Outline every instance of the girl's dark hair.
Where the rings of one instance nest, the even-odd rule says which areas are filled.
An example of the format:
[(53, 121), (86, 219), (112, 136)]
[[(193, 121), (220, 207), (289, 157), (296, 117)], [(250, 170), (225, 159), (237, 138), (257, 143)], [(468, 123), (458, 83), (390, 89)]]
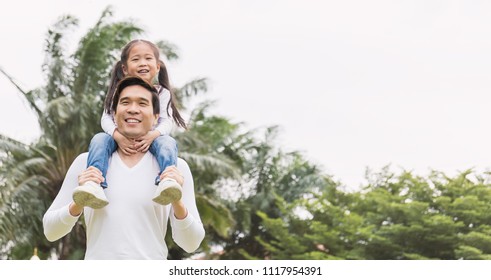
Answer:
[(175, 98), (173, 91), (171, 90), (168, 73), (165, 65), (161, 59), (160, 61), (160, 52), (157, 46), (150, 41), (138, 39), (139, 40), (133, 40), (126, 45), (122, 50), (120, 60), (115, 64), (111, 73), (111, 77), (110, 82), (106, 96), (104, 105), (104, 109), (108, 114), (112, 114), (112, 105), (116, 88), (118, 84), (125, 76), (123, 70), (123, 64), (126, 68), (130, 52), (134, 45), (141, 43), (145, 43), (152, 49), (157, 60), (160, 65), (160, 69), (158, 75), (158, 84), (170, 92), (170, 100), (166, 108), (167, 115), (169, 106), (172, 110), (172, 116), (168, 115), (173, 118), (177, 125), (185, 129), (187, 128), (185, 121), (181, 116), (174, 102)]

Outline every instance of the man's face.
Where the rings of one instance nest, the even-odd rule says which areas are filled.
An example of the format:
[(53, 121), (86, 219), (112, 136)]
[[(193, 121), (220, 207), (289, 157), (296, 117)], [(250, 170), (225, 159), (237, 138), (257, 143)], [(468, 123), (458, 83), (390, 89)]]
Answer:
[(153, 114), (152, 97), (151, 93), (146, 89), (138, 85), (133, 85), (124, 88), (120, 95), (115, 115), (115, 120), (119, 132), (128, 138), (137, 138), (145, 135), (152, 129), (152, 125), (157, 121), (158, 115)]

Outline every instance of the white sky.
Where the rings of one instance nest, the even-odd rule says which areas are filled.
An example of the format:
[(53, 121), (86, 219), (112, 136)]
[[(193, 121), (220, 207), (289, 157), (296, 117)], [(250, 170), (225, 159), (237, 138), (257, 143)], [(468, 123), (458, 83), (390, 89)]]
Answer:
[[(114, 5), (114, 19), (134, 19), (148, 31), (146, 38), (152, 40), (165, 39), (180, 47), (181, 60), (169, 65), (171, 79), (177, 85), (196, 77), (209, 77), (211, 82), (210, 98), (219, 100), (214, 112), (228, 117), (237, 122), (245, 122), (249, 128), (278, 124), (282, 127), (279, 144), (287, 150), (300, 150), (314, 162), (322, 165), (324, 170), (350, 187), (355, 187), (364, 182), (365, 169), (379, 170), (388, 163), (425, 176), (433, 168), (451, 174), (471, 168), (481, 173), (491, 167), (491, 93), (491, 1), (418, 0), (408, 1), (310, 1), (294, 0), (260, 1), (256, 0), (168, 1), (95, 1), (16, 0), (3, 7), (0, 19), (0, 66), (12, 75), (28, 90), (43, 85), (41, 70), (45, 34), (49, 26), (63, 14), (72, 14), (80, 20), (80, 26), (70, 38), (73, 44), (93, 25), (108, 4)], [(33, 116), (22, 103), (15, 89), (4, 77), (0, 75), (0, 132), (27, 143), (39, 135)]]

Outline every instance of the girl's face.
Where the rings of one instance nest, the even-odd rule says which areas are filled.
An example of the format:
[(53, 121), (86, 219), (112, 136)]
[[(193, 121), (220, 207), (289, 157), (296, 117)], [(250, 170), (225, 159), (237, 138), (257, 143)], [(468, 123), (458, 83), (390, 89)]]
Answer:
[(153, 79), (160, 70), (160, 66), (154, 53), (152, 48), (146, 43), (141, 42), (135, 44), (130, 50), (126, 64), (122, 66), (125, 76), (138, 76), (146, 81), (151, 84)]

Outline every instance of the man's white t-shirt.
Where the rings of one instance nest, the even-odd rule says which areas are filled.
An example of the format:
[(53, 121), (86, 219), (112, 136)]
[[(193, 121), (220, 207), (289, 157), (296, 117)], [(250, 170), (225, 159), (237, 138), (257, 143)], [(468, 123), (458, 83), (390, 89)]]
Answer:
[[(110, 203), (101, 209), (84, 208), (84, 212), (87, 235), (87, 247), (85, 259), (166, 259), (168, 251), (165, 241), (165, 236), (167, 228), (167, 221), (171, 221), (172, 236), (176, 244), (188, 252), (196, 251), (204, 237), (204, 229), (198, 213), (195, 200), (193, 179), (187, 163), (179, 158), (177, 167), (184, 177), (183, 192), (182, 200), (188, 211), (188, 215), (182, 220), (175, 219), (171, 205), (163, 206), (155, 203), (151, 200), (155, 193), (156, 187), (154, 183), (155, 178), (159, 171), (158, 163), (152, 154), (147, 152), (141, 160), (134, 166), (130, 168), (120, 158), (116, 151), (109, 160), (109, 167), (106, 178), (108, 185), (104, 192)], [(72, 191), (78, 184), (78, 175), (86, 169), (87, 152), (77, 157), (68, 171), (59, 193), (46, 213), (43, 220), (45, 234), (49, 240), (54, 241), (69, 233), (75, 224), (79, 217), (74, 217), (69, 214), (68, 206), (72, 201)]]

